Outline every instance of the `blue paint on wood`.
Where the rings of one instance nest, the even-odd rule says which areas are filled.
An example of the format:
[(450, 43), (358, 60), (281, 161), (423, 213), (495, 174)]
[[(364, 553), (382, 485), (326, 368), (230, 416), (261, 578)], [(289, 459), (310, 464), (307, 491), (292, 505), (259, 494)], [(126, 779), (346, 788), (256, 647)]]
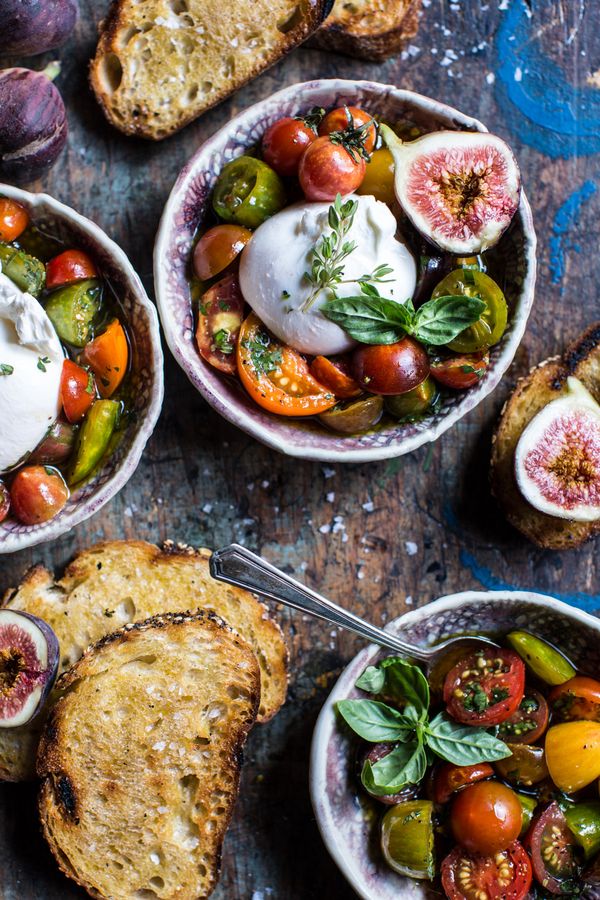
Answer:
[(551, 280), (553, 284), (559, 284), (565, 273), (565, 260), (568, 250), (580, 251), (580, 244), (575, 242), (569, 235), (573, 228), (577, 226), (580, 212), (583, 205), (597, 190), (596, 184), (589, 179), (581, 187), (574, 191), (560, 207), (555, 216), (552, 227), (552, 235), (550, 241), (550, 262)]

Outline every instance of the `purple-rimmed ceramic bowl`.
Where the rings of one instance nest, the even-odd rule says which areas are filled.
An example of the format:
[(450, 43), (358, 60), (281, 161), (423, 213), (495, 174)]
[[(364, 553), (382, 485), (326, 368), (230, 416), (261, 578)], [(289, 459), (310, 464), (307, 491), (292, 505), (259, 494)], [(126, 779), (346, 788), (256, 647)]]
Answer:
[(235, 380), (226, 378), (199, 357), (194, 340), (194, 323), (188, 279), (192, 239), (208, 208), (211, 191), (223, 166), (259, 141), (267, 127), (281, 117), (299, 115), (314, 106), (330, 108), (346, 104), (358, 106), (391, 122), (408, 119), (425, 131), (444, 129), (488, 130), (480, 122), (444, 104), (412, 92), (373, 82), (331, 79), (313, 81), (287, 87), (236, 116), (199, 148), (180, 174), (165, 207), (155, 244), (154, 269), (157, 302), (166, 339), (177, 361), (199, 392), (222, 416), (268, 446), (292, 456), (331, 462), (358, 462), (400, 456), (434, 440), (474, 407), (496, 387), (512, 360), (523, 334), (533, 301), (536, 264), (536, 240), (529, 204), (523, 194), (515, 221), (499, 245), (507, 270), (507, 298), (511, 307), (510, 323), (501, 342), (492, 350), (490, 367), (475, 388), (448, 399), (436, 415), (414, 424), (388, 425), (358, 436), (336, 435), (314, 421), (278, 417), (259, 408)]
[[(336, 715), (335, 704), (342, 699), (366, 696), (353, 686), (365, 668), (387, 654), (374, 644), (360, 652), (344, 670), (321, 710), (312, 739), (310, 773), (310, 794), (319, 829), (329, 852), (358, 895), (365, 900), (398, 900), (404, 898), (432, 900), (443, 895), (425, 882), (396, 875), (384, 862), (378, 847), (379, 823), (384, 807), (359, 790), (355, 766), (355, 743)], [(573, 662), (595, 677), (600, 677), (600, 656), (596, 653), (600, 634), (600, 620), (551, 597), (524, 591), (468, 591), (444, 597), (408, 613), (389, 623), (386, 629), (417, 645), (428, 646), (458, 633), (478, 631), (502, 633), (520, 627), (526, 628), (560, 647)]]
[(33, 526), (21, 525), (11, 518), (0, 524), (0, 553), (14, 552), (39, 543), (55, 539), (93, 515), (121, 489), (135, 471), (147, 441), (153, 430), (160, 412), (163, 396), (163, 360), (158, 319), (155, 307), (150, 301), (140, 280), (124, 252), (93, 222), (46, 194), (34, 194), (8, 185), (0, 184), (0, 195), (15, 199), (26, 207), (33, 223), (64, 241), (88, 252), (114, 287), (125, 315), (131, 338), (132, 363), (131, 370), (134, 404), (132, 420), (115, 450), (103, 466), (92, 479), (74, 492), (60, 514), (48, 522)]

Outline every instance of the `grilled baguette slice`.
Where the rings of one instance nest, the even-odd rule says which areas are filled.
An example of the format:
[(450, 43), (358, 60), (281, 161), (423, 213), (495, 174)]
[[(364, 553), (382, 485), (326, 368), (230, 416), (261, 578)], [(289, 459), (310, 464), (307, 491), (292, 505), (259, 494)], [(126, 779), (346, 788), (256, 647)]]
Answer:
[(60, 680), (60, 694), (43, 732), (38, 755), (38, 773), (42, 780), (39, 808), (44, 834), (61, 870), (95, 897), (109, 900), (144, 897), (195, 900), (210, 896), (218, 878), (221, 846), (238, 790), (242, 749), (257, 712), (260, 693), (260, 672), (252, 649), (219, 620), (204, 614), (172, 614), (156, 617), (107, 636), (89, 650)]
[(573, 522), (544, 514), (533, 508), (521, 495), (514, 474), (514, 456), (517, 443), (524, 429), (539, 411), (563, 392), (568, 376), (575, 375), (600, 403), (600, 321), (587, 329), (579, 339), (569, 346), (563, 356), (549, 359), (541, 363), (519, 382), (514, 392), (505, 405), (493, 441), (491, 472), (492, 489), (509, 522), (542, 549), (566, 549), (581, 545), (600, 530), (600, 522)]
[(323, 25), (311, 40), (312, 45), (366, 60), (382, 61), (399, 53), (407, 41), (414, 37), (418, 31), (421, 0), (349, 0), (335, 0), (333, 9)]
[(108, 120), (124, 133), (159, 141), (172, 134), (231, 94), (305, 40), (320, 26), (332, 6), (330, 0), (209, 0), (115, 0), (101, 28), (98, 47), (90, 69), (92, 87)]
[[(266, 721), (276, 713), (285, 700), (287, 685), (287, 650), (280, 628), (269, 616), (267, 608), (248, 592), (217, 582), (210, 577), (209, 566), (210, 551), (165, 544), (163, 549), (145, 542), (122, 541), (97, 544), (77, 555), (58, 582), (44, 566), (33, 567), (19, 586), (5, 595), (4, 606), (36, 615), (50, 624), (57, 634), (61, 648), (61, 673), (79, 659), (87, 647), (109, 633), (131, 622), (140, 621), (162, 613), (201, 609), (215, 613), (224, 620), (252, 646), (259, 663), (261, 674), (261, 697), (258, 720)], [(35, 775), (35, 756), (42, 720), (38, 718), (28, 725), (12, 729), (0, 729), (0, 778), (11, 781), (29, 780)], [(54, 691), (48, 704), (53, 703)]]

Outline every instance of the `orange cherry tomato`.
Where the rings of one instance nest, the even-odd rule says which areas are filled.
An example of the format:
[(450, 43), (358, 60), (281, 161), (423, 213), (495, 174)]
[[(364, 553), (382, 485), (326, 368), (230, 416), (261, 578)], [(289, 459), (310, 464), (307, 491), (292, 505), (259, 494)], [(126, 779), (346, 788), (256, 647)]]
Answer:
[(551, 727), (546, 734), (545, 747), (546, 764), (553, 782), (562, 792), (571, 793), (581, 789), (600, 777), (600, 723), (582, 720), (562, 723)]
[(0, 241), (9, 242), (16, 240), (23, 232), (29, 223), (29, 216), (27, 210), (19, 203), (13, 200), (6, 198), (0, 198)]
[(493, 777), (494, 773), (492, 766), (484, 762), (467, 766), (460, 766), (450, 763), (443, 763), (435, 769), (433, 780), (433, 798), (436, 803), (441, 804), (447, 803), (452, 794), (471, 784)]
[(63, 363), (60, 390), (60, 395), (63, 408), (66, 417), (70, 423), (77, 423), (83, 418), (93, 403), (96, 396), (96, 387), (93, 374), (75, 363), (69, 359), (65, 359)]
[(281, 176), (293, 176), (297, 173), (301, 157), (306, 149), (316, 138), (316, 132), (301, 119), (290, 117), (285, 117), (275, 122), (265, 133), (262, 142), (262, 151), (263, 159)]
[(102, 398), (108, 398), (113, 395), (126, 375), (129, 357), (129, 348), (124, 328), (118, 320), (114, 319), (109, 324), (104, 332), (86, 345), (81, 357), (82, 361), (90, 367), (95, 374), (97, 387)]
[(319, 135), (324, 136), (336, 132), (359, 129), (368, 123), (372, 123), (370, 127), (363, 130), (365, 150), (370, 154), (374, 149), (377, 137), (377, 130), (372, 116), (360, 108), (344, 106), (334, 109), (325, 116), (319, 127)]
[(214, 367), (227, 374), (233, 375), (237, 373), (236, 346), (243, 317), (245, 302), (240, 290), (237, 275), (228, 275), (211, 287), (200, 299), (196, 337), (199, 352), (204, 359)]
[(338, 399), (348, 399), (356, 397), (362, 393), (362, 389), (349, 373), (349, 364), (342, 360), (332, 360), (323, 356), (316, 356), (310, 366), (310, 371), (314, 378), (333, 392)]
[(54, 518), (64, 507), (69, 497), (69, 490), (64, 480), (58, 470), (45, 466), (26, 466), (17, 473), (11, 485), (10, 496), (12, 512), (21, 523), (28, 525), (40, 524)]
[(97, 277), (98, 273), (96, 266), (90, 257), (82, 251), (76, 250), (67, 250), (50, 260), (46, 266), (46, 286), (48, 290), (67, 284)]
[(554, 716), (564, 721), (581, 720), (588, 720), (600, 722), (600, 682), (586, 676), (576, 676), (566, 682), (554, 688), (549, 695), (549, 702)]
[(238, 372), (243, 385), (257, 403), (271, 412), (287, 416), (309, 416), (325, 411), (336, 404), (335, 395), (312, 376), (305, 358), (290, 347), (282, 344), (268, 332), (255, 314), (251, 313), (243, 323), (240, 332), (237, 349)]
[(318, 138), (308, 146), (301, 159), (298, 174), (302, 190), (309, 201), (333, 201), (338, 193), (343, 196), (356, 190), (363, 180), (366, 169), (366, 161), (354, 150), (352, 156), (341, 143), (334, 143), (328, 135)]
[(475, 353), (453, 357), (446, 359), (434, 360), (431, 365), (431, 374), (435, 380), (444, 385), (458, 390), (470, 388), (478, 383), (484, 375), (489, 364), (489, 353)]
[(199, 279), (205, 281), (214, 277), (230, 265), (243, 249), (252, 236), (252, 232), (248, 229), (234, 224), (221, 224), (213, 227), (203, 234), (196, 245), (193, 256), (194, 272)]
[(456, 841), (470, 852), (490, 856), (507, 849), (519, 836), (522, 825), (522, 806), (516, 793), (508, 787), (496, 781), (483, 781), (466, 787), (456, 795), (451, 807), (451, 828)]

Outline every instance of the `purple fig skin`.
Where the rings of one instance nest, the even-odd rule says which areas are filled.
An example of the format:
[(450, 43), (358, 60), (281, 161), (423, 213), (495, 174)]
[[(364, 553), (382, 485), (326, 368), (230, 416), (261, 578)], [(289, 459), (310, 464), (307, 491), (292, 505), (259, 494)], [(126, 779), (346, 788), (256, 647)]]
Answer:
[(46, 74), (22, 68), (11, 68), (0, 71), (0, 181), (26, 183), (37, 179), (52, 167), (66, 143), (68, 131), (66, 111), (60, 93)]
[(69, 37), (76, 23), (79, 11), (78, 0), (3, 0), (1, 5), (2, 19), (2, 27), (0, 31), (0, 56), (28, 56), (42, 53), (62, 45)]
[[(41, 688), (37, 704), (27, 722), (31, 721), (38, 716), (44, 707), (48, 696), (56, 680), (58, 672), (60, 656), (59, 641), (54, 631), (48, 623), (31, 614), (15, 610), (4, 610), (15, 616), (29, 620), (42, 634), (46, 644), (48, 660), (46, 669), (43, 675), (43, 685), (38, 681), (35, 689)], [(11, 728), (10, 721), (0, 721), (0, 727)], [(2, 611), (0, 608), (0, 626), (2, 623)]]

